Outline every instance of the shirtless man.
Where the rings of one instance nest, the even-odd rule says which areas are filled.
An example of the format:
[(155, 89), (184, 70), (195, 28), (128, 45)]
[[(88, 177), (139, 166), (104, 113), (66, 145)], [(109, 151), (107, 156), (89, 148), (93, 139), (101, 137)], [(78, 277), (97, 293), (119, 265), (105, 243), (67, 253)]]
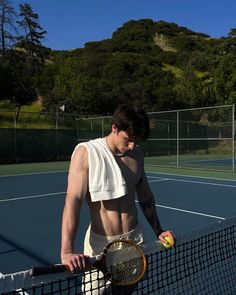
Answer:
[[(119, 105), (114, 114), (112, 121), (111, 132), (104, 140), (107, 146), (112, 153), (124, 177), (127, 189), (127, 194), (115, 199), (92, 202), (89, 190), (89, 169), (88, 152), (86, 147), (82, 145), (77, 147), (74, 152), (71, 160), (68, 178), (68, 186), (67, 193), (63, 215), (62, 226), (61, 260), (63, 264), (68, 265), (72, 272), (85, 268), (89, 265), (88, 256), (100, 255), (107, 243), (115, 239), (131, 239), (141, 245), (144, 241), (144, 234), (138, 220), (138, 215), (135, 203), (135, 196), (136, 194), (140, 206), (147, 220), (155, 232), (157, 238), (164, 242), (166, 236), (170, 236), (175, 241), (173, 233), (162, 229), (156, 212), (154, 197), (149, 186), (144, 170), (144, 159), (139, 146), (137, 145), (139, 141), (146, 140), (149, 136), (149, 120), (147, 114), (141, 109), (124, 105)], [(77, 253), (74, 248), (74, 241), (79, 222), (81, 205), (86, 199), (90, 212), (90, 225), (85, 236), (84, 247), (84, 253)]]

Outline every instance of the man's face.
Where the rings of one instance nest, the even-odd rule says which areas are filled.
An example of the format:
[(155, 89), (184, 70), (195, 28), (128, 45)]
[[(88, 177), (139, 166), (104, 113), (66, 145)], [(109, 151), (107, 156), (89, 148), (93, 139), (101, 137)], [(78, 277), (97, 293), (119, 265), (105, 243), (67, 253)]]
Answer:
[(128, 132), (122, 131), (118, 131), (116, 127), (113, 130), (113, 131), (115, 134), (114, 140), (116, 151), (117, 152), (123, 154), (124, 154), (129, 151), (134, 149), (134, 148), (138, 142), (138, 140), (132, 139), (130, 139), (127, 133)]

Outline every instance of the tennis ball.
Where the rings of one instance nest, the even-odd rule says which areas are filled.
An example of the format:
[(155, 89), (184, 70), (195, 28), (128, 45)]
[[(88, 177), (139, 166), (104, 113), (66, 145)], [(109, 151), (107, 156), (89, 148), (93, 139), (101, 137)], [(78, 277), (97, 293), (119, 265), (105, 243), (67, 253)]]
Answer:
[(167, 236), (164, 238), (168, 243), (169, 244), (165, 243), (162, 242), (162, 244), (165, 248), (169, 248), (173, 246), (173, 241), (171, 237)]

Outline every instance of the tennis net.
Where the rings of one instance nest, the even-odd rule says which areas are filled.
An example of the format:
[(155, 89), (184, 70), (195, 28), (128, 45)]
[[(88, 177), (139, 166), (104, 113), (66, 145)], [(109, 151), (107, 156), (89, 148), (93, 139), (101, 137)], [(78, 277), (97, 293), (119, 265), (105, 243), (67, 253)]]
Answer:
[[(175, 249), (160, 250), (160, 243), (154, 242), (144, 246), (147, 260), (148, 269), (143, 280), (136, 285), (131, 287), (119, 287), (108, 284), (104, 286), (98, 271), (94, 269), (88, 272), (85, 281), (84, 274), (72, 275), (69, 273), (54, 274), (31, 277), (28, 271), (5, 275), (0, 278), (0, 294), (89, 294), (93, 295), (98, 294), (180, 294), (201, 294), (223, 295), (236, 294), (236, 216), (210, 225), (194, 232), (188, 233), (178, 237)], [(92, 281), (96, 276), (96, 289), (92, 289)], [(88, 275), (90, 279), (87, 283)]]

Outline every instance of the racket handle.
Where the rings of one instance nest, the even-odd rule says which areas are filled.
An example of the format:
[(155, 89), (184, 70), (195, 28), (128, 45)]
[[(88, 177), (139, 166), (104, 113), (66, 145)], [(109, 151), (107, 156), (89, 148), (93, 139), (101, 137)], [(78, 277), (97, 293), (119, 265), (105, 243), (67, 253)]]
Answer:
[(69, 270), (65, 265), (61, 264), (55, 264), (57, 265), (45, 266), (36, 266), (32, 267), (29, 271), (30, 275), (33, 276), (43, 275), (57, 273), (65, 272)]
[[(61, 264), (54, 264), (56, 265), (44, 266), (34, 266), (29, 269), (29, 272), (30, 276), (36, 276), (50, 274), (56, 273), (60, 273), (70, 271), (68, 266)], [(93, 264), (98, 260), (98, 256), (96, 257), (89, 257), (89, 262), (90, 260), (91, 267), (84, 269), (84, 271), (89, 270), (90, 270)]]

